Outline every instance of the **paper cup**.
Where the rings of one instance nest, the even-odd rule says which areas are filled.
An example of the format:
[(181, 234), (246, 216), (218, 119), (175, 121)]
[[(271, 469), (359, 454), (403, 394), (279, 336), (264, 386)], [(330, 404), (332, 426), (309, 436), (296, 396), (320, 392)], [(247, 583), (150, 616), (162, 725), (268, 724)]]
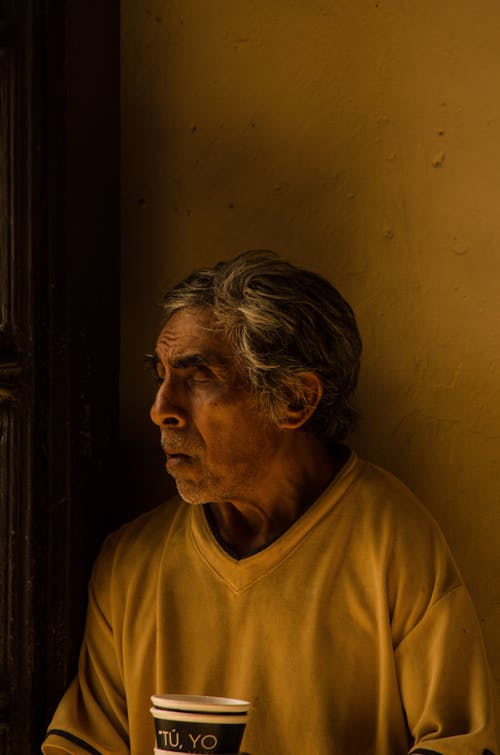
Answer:
[(238, 753), (248, 719), (247, 713), (251, 705), (248, 701), (225, 698), (179, 695), (155, 695), (151, 698), (155, 705), (150, 709), (154, 719), (156, 738), (156, 748), (164, 755), (171, 753), (199, 753), (205, 755), (229, 755)]

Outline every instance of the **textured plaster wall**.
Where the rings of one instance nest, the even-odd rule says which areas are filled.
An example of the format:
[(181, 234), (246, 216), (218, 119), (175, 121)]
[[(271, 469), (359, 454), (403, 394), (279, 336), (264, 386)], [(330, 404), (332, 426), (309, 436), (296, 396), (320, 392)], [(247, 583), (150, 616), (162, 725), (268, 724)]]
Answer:
[(329, 276), (357, 311), (365, 348), (358, 403), (365, 420), (352, 442), (363, 455), (392, 469), (422, 497), (442, 526), (475, 600), (495, 674), (500, 679), (500, 513), (500, 217), (500, 7), (497, 0), (357, 0), (122, 0), (123, 148), (122, 422), (124, 510), (130, 514), (158, 503), (169, 490), (156, 434), (148, 425), (147, 410), (154, 388), (143, 368), (142, 354), (152, 348), (160, 316), (156, 307), (163, 288), (196, 267), (256, 246), (272, 248)]

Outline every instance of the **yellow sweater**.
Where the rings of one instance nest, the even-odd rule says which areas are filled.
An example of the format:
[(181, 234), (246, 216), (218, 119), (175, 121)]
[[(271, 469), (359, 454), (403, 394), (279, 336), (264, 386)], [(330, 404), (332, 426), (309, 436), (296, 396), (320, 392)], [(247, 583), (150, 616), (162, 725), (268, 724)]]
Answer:
[(285, 534), (261, 551), (238, 561), (226, 552), (212, 531), (203, 506), (193, 506), (176, 499), (136, 519), (108, 538), (96, 563), (89, 589), (88, 615), (78, 674), (55, 712), (43, 750), (46, 755), (89, 752), (152, 755), (155, 728), (149, 711), (151, 693), (185, 693), (235, 697), (254, 701), (242, 747), (253, 755), (404, 755), (409, 752), (451, 755), (498, 755), (494, 733), (492, 691), (479, 627), (468, 595), (438, 527), (414, 496), (394, 476), (352, 455), (328, 489)]

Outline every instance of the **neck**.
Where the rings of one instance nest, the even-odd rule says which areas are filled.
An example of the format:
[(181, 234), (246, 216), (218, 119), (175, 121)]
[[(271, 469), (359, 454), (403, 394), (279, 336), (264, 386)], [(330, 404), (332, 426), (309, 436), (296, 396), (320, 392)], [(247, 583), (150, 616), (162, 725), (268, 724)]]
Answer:
[(304, 433), (299, 442), (295, 436), (292, 454), (289, 448), (280, 469), (271, 469), (264, 482), (250, 496), (246, 495), (240, 499), (209, 504), (211, 515), (220, 537), (239, 557), (243, 557), (269, 544), (285, 532), (312, 505), (331, 482), (344, 464), (350, 452), (344, 445), (328, 448), (316, 439)]

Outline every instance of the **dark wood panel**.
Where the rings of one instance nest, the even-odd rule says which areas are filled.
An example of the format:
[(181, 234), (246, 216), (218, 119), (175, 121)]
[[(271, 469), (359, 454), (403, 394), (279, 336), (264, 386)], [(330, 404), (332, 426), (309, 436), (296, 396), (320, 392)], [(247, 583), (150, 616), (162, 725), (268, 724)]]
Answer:
[(0, 755), (25, 755), (38, 752), (51, 713), (75, 669), (86, 603), (86, 587), (91, 565), (103, 536), (119, 519), (119, 503), (113, 495), (118, 418), (119, 273), (119, 1), (81, 3), (75, 0), (0, 0), (0, 731)]
[[(24, 355), (28, 338), (31, 313), (27, 295), (29, 288), (26, 275), (15, 271), (20, 266), (19, 249), (29, 256), (29, 245), (25, 243), (30, 227), (27, 217), (27, 198), (20, 193), (26, 188), (26, 171), (31, 168), (31, 161), (17, 160), (27, 115), (25, 96), (30, 92), (28, 86), (20, 96), (22, 70), (26, 63), (19, 64), (24, 30), (16, 8), (11, 2), (3, 2), (0, 7), (0, 511), (0, 619), (2, 627), (0, 646), (0, 689), (1, 753), (30, 752), (31, 716), (25, 721), (26, 704), (31, 704), (30, 684), (33, 665), (33, 645), (30, 641), (34, 629), (32, 591), (29, 564), (29, 537), (31, 505), (30, 494), (30, 455), (31, 395), (28, 376), (29, 370)], [(21, 199), (16, 202), (16, 191)]]
[(11, 109), (12, 67), (7, 39), (7, 10), (3, 1), (0, 5), (0, 354), (4, 350), (11, 310), (11, 269), (12, 265), (10, 237), (10, 227), (9, 218), (11, 214), (11, 200), (9, 174), (9, 157), (11, 153)]

